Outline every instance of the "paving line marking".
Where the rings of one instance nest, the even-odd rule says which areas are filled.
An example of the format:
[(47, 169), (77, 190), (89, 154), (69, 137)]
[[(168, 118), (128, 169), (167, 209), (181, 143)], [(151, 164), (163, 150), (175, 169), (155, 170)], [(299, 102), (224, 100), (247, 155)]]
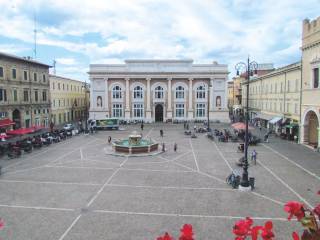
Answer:
[(147, 134), (146, 133), (145, 138), (147, 138), (153, 130), (155, 128), (151, 128)]
[(219, 154), (225, 162), (228, 167), (232, 172), (233, 170), (233, 169), (227, 160), (224, 156), (223, 154), (217, 145), (214, 141), (212, 141)]
[(189, 141), (191, 148), (194, 159), (196, 165), (197, 171), (198, 173), (200, 171), (197, 160), (193, 147), (191, 139), (189, 139)]
[(158, 189), (166, 189), (183, 190), (209, 190), (226, 191), (238, 191), (237, 189), (227, 188), (219, 188), (201, 187), (184, 187), (166, 186), (157, 186), (139, 185), (132, 185), (114, 184), (109, 184), (108, 186), (116, 187), (133, 188), (141, 188)]
[(212, 175), (199, 171), (197, 171), (189, 167), (179, 163), (173, 162), (172, 163), (186, 168), (191, 170), (191, 171), (207, 177), (214, 179), (220, 182), (225, 183), (225, 181)]
[(80, 149), (79, 148), (80, 151), (80, 155), (82, 161), (83, 159), (83, 154), (81, 146)]
[(195, 171), (187, 170), (189, 171), (177, 170), (168, 170), (152, 169), (146, 169), (136, 168), (138, 169), (130, 168), (124, 168), (126, 167), (122, 168), (121, 170), (126, 171), (138, 171), (153, 172), (164, 172), (179, 173), (188, 173), (193, 172)]
[(68, 166), (52, 165), (48, 165), (45, 167), (52, 168), (59, 168), (74, 169), (85, 169), (100, 170), (112, 170), (116, 168), (111, 168), (97, 167), (93, 167), (77, 166)]
[(34, 206), (28, 206), (16, 205), (12, 205), (0, 204), (0, 207), (7, 208), (14, 208), (29, 209), (40, 210), (44, 210), (61, 211), (75, 211), (75, 209), (63, 208), (52, 208), (48, 207)]
[(119, 167), (121, 168), (124, 164), (128, 161), (129, 157), (125, 157), (127, 158), (121, 163)]
[(299, 164), (287, 157), (271, 147), (268, 146), (262, 143), (263, 146), (268, 149), (275, 153), (287, 161), (293, 164), (294, 165), (307, 173), (312, 176), (319, 180), (320, 180), (320, 176), (319, 176), (303, 167)]
[[(166, 213), (162, 213), (142, 212), (135, 212), (123, 211), (103, 210), (94, 210), (93, 212), (97, 213), (114, 214), (134, 215), (154, 216), (158, 216), (175, 217), (182, 217), (201, 218), (209, 218), (214, 219), (212, 218), (223, 219), (242, 219), (245, 217), (241, 216), (234, 216), (214, 215), (202, 215), (184, 214)], [(252, 219), (259, 220), (272, 220), (283, 221), (288, 222), (287, 218), (263, 217), (251, 217)]]
[(71, 230), (76, 223), (78, 222), (82, 215), (81, 213), (79, 216), (78, 214), (78, 216), (71, 224), (61, 237), (60, 236), (59, 240), (63, 240), (66, 236)]
[(286, 205), (285, 204), (285, 203), (274, 199), (269, 197), (256, 192), (251, 191), (250, 193), (252, 193), (252, 194), (265, 199), (269, 200), (282, 206)]
[(278, 176), (269, 168), (264, 165), (260, 160), (257, 160), (258, 163), (264, 168), (279, 181), (287, 188), (293, 193), (302, 201), (306, 204), (311, 208), (313, 209), (313, 206), (305, 199), (291, 187), (283, 180)]
[(0, 180), (0, 183), (24, 183), (41, 184), (48, 184), (65, 185), (76, 185), (93, 186), (101, 186), (101, 184), (95, 183), (87, 183), (69, 182), (62, 182), (46, 181), (42, 181), (22, 180), (12, 180), (8, 179), (10, 180)]

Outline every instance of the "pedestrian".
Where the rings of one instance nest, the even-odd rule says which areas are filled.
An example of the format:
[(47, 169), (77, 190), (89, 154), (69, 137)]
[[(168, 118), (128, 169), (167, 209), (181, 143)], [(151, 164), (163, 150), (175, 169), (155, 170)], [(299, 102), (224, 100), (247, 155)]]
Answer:
[(162, 152), (165, 152), (165, 143), (162, 143)]
[(186, 129), (189, 130), (189, 123), (186, 124)]
[(111, 140), (111, 136), (109, 136), (108, 139), (108, 144), (110, 144), (112, 139)]
[(254, 149), (251, 154), (251, 160), (254, 164), (255, 165), (256, 165), (257, 153), (255, 149)]
[(186, 129), (186, 122), (184, 122), (184, 129)]
[(54, 123), (52, 121), (50, 124), (50, 129), (51, 133), (53, 133)]
[(160, 129), (160, 136), (163, 137), (163, 131), (164, 130)]
[(196, 124), (195, 126), (194, 124), (194, 132), (196, 132), (197, 128)]
[(177, 150), (177, 143), (174, 143), (174, 152), (178, 151)]
[(268, 139), (269, 135), (267, 134), (269, 133), (265, 134), (264, 139), (264, 140), (267, 144), (269, 142)]
[(143, 132), (144, 125), (142, 121), (141, 125), (141, 129)]

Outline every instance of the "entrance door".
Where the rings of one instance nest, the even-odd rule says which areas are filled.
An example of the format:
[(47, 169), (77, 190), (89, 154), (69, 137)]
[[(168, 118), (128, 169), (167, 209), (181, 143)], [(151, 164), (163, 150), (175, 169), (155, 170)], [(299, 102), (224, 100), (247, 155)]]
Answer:
[(12, 114), (12, 118), (15, 123), (16, 124), (12, 127), (15, 129), (17, 129), (21, 127), (21, 123), (20, 112), (18, 109), (15, 109)]
[(155, 110), (155, 121), (158, 122), (163, 122), (163, 106), (161, 104), (157, 104), (159, 105), (156, 105)]

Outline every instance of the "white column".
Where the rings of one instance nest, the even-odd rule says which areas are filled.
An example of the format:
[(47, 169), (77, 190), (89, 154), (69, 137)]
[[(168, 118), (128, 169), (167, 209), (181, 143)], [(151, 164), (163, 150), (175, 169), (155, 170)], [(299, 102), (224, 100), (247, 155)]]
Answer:
[(193, 119), (193, 88), (192, 90), (193, 85), (192, 84), (193, 78), (189, 78), (189, 95), (188, 93), (189, 97), (188, 110), (188, 118), (189, 120)]
[(125, 117), (126, 120), (130, 120), (130, 108), (131, 110), (130, 103), (130, 91), (129, 80), (130, 80), (129, 78), (125, 78), (126, 83), (125, 90)]
[(167, 110), (167, 119), (172, 119), (172, 101), (171, 103), (172, 99), (172, 78), (168, 78), (168, 88), (167, 101), (168, 105)]
[(147, 82), (147, 90), (146, 88), (147, 96), (146, 112), (146, 121), (148, 122), (152, 122), (151, 113), (150, 103), (151, 89), (150, 85), (151, 79), (152, 78), (146, 78)]
[[(89, 118), (93, 119), (91, 118), (93, 118), (94, 104), (93, 90), (94, 86), (94, 81), (91, 77), (90, 80), (90, 101)], [(57, 115), (57, 121), (58, 119), (58, 113)], [(71, 100), (71, 105), (73, 104)], [(30, 124), (32, 125), (32, 121)]]
[(103, 79), (105, 80), (105, 95), (104, 99), (103, 106), (105, 110), (105, 111), (109, 111), (109, 101), (108, 94), (109, 96), (108, 91), (109, 91), (108, 86), (108, 78)]
[(214, 86), (213, 88), (214, 79), (212, 78), (211, 77), (210, 81), (212, 88), (211, 86), (210, 93), (210, 100), (209, 98), (210, 106), (210, 111), (213, 111), (214, 109)]

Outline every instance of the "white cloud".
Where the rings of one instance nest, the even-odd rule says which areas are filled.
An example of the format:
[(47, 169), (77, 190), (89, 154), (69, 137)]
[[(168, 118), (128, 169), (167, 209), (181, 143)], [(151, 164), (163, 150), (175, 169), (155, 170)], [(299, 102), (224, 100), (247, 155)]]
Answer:
[[(72, 52), (86, 56), (88, 62), (118, 62), (128, 58), (192, 58), (197, 62), (211, 61), (215, 60), (230, 64), (242, 60), (249, 54), (258, 61), (280, 64), (299, 56), (299, 45), (301, 37), (301, 21), (307, 17), (314, 17), (318, 14), (316, 6), (320, 5), (318, 0), (268, 0), (264, 1), (242, 0), (229, 1), (225, 0), (161, 0), (155, 1), (141, 0), (101, 1), (97, 0), (83, 1), (48, 0), (49, 1), (33, 0), (33, 4), (38, 13), (47, 8), (54, 12), (62, 13), (69, 17), (54, 25), (43, 25), (40, 21), (39, 25), (38, 44), (46, 46), (56, 46), (67, 50), (72, 57), (60, 58), (60, 64), (78, 66), (79, 70), (83, 62), (72, 55)], [(28, 43), (33, 43), (33, 18), (24, 12), (24, 4), (22, 0), (11, 2), (0, 0), (0, 8), (5, 10), (0, 16), (0, 35), (21, 40)], [(95, 42), (87, 42), (81, 39), (88, 33), (94, 33), (102, 36)]]

